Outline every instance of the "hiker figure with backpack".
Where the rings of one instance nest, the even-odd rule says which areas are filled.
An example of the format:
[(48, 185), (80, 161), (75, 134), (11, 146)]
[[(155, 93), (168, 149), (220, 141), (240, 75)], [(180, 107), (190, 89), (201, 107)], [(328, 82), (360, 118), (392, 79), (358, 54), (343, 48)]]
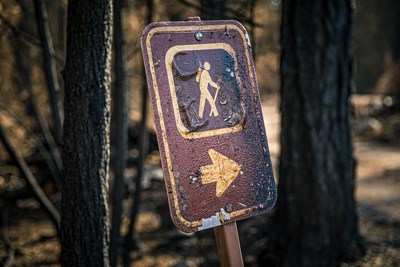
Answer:
[[(210, 115), (208, 116), (218, 116), (218, 112), (217, 108), (215, 104), (220, 87), (220, 86), (213, 81), (209, 73), (209, 71), (211, 67), (209, 62), (205, 62), (203, 66), (203, 68), (199, 67), (198, 70), (196, 77), (196, 82), (199, 82), (200, 94), (199, 109), (198, 116), (203, 119), (204, 110), (206, 102), (206, 100), (208, 101), (211, 107)], [(215, 88), (216, 90), (214, 97), (212, 95), (208, 88), (210, 86)]]

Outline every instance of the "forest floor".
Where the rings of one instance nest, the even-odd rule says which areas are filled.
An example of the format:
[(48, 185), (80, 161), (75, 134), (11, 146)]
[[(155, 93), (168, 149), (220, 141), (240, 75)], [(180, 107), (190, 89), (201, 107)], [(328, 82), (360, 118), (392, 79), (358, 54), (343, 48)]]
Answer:
[[(356, 200), (357, 198), (360, 230), (366, 247), (366, 255), (358, 261), (344, 266), (400, 266), (400, 144), (396, 142), (383, 142), (360, 137), (356, 137), (355, 144), (355, 157), (357, 161)], [(141, 211), (138, 218), (137, 229), (140, 249), (132, 253), (132, 266), (173, 266), (178, 267), (193, 266), (219, 266), (216, 250), (214, 234), (212, 230), (205, 230), (192, 235), (185, 235), (176, 230), (169, 218), (169, 214), (164, 184), (161, 171), (155, 154), (149, 164), (144, 183)], [(0, 248), (0, 262), (5, 266), (59, 266), (60, 245), (56, 232), (47, 217), (31, 199), (18, 201), (16, 205), (0, 206), (2, 210)], [(268, 236), (264, 234), (272, 215), (268, 214), (237, 222), (245, 266), (256, 266), (257, 253), (268, 241)], [(264, 102), (264, 115), (273, 165), (277, 168), (277, 161), (279, 150), (279, 115), (276, 98)], [(125, 206), (129, 209), (128, 201)], [(12, 265), (5, 265), (10, 261)]]

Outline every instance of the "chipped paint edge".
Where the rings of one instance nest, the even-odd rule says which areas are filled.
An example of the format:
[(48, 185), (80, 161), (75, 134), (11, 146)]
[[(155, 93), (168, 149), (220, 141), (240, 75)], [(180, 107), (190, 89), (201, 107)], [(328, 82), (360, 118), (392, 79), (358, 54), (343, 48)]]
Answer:
[(215, 214), (208, 218), (202, 219), (202, 226), (198, 227), (197, 230), (197, 231), (209, 229), (218, 226), (222, 225), (222, 221), (223, 222), (231, 220), (231, 214), (226, 212), (222, 207), (220, 210), (220, 212), (215, 213)]

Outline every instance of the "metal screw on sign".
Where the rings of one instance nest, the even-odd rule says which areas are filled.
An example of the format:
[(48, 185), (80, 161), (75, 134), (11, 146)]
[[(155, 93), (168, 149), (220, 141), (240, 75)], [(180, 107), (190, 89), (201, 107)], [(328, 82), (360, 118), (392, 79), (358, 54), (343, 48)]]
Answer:
[(269, 212), (276, 203), (276, 189), (263, 120), (250, 43), (247, 32), (241, 24), (235, 21), (202, 21), (197, 17), (192, 17), (184, 22), (156, 22), (147, 26), (143, 33), (141, 41), (147, 79), (155, 116), (156, 129), (171, 216), (175, 226), (186, 233), (214, 228), (221, 266), (243, 266), (243, 262), (236, 221)]
[(203, 37), (202, 33), (199, 31), (198, 30), (195, 34), (195, 38), (197, 41), (201, 41)]
[(233, 211), (233, 205), (229, 203), (225, 206), (225, 210), (230, 213), (231, 212)]

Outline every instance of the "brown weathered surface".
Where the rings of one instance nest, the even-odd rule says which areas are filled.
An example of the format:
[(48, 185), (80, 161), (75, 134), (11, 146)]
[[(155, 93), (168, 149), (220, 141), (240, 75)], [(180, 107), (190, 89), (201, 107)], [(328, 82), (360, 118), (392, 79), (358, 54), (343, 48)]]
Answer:
[[(276, 199), (276, 191), (261, 110), (259, 96), (247, 33), (239, 23), (232, 21), (190, 21), (188, 22), (173, 22), (153, 23), (146, 28), (142, 37), (142, 46), (147, 75), (155, 116), (156, 126), (171, 214), (177, 227), (186, 232), (192, 232), (213, 227), (266, 212), (272, 208)], [(213, 154), (225, 159), (224, 164), (216, 163)], [(215, 168), (210, 175), (212, 163)], [(237, 172), (236, 176), (230, 172)], [(218, 177), (211, 178), (213, 174)]]

